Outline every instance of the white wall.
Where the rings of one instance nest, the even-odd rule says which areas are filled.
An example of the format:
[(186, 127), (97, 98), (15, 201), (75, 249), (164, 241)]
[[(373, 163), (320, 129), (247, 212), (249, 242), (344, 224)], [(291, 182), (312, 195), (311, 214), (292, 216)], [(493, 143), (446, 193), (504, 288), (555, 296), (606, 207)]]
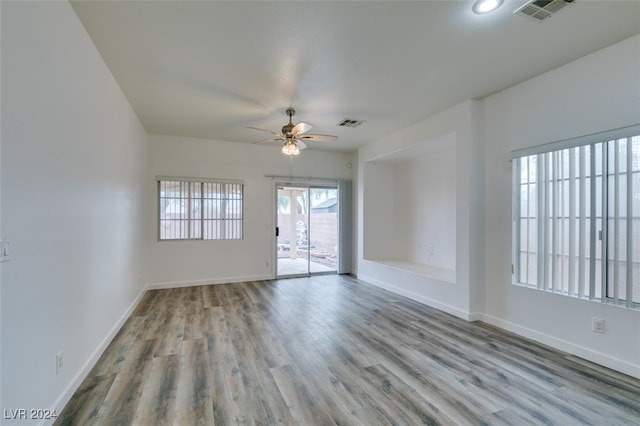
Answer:
[[(511, 168), (508, 158), (512, 150), (627, 126), (640, 122), (640, 36), (636, 36), (494, 95), (486, 99), (486, 293), (485, 320), (603, 364), (640, 377), (640, 312), (541, 292), (511, 285)], [(605, 318), (607, 331), (604, 335), (591, 332), (591, 320), (593, 316)]]
[(404, 230), (403, 238), (406, 242), (408, 259), (416, 263), (454, 270), (456, 266), (456, 151), (454, 145), (432, 154), (396, 164), (398, 179), (398, 192), (406, 197), (397, 207), (406, 214), (403, 222), (407, 225)]
[[(2, 332), (1, 328), (2, 316), (2, 263), (0, 263), (0, 377), (3, 377), (2, 346), (2, 340), (1, 336)], [(1, 180), (0, 182), (0, 232), (1, 234), (3, 229), (1, 220), (2, 212), (2, 195)], [(0, 178), (2, 175), (2, 136), (0, 130)], [(0, 99), (2, 99), (2, 59), (0, 54)], [(0, 408), (4, 407), (2, 393), (2, 385), (0, 382)], [(0, 124), (2, 120), (2, 102), (0, 102)], [(2, 7), (0, 7), (0, 24), (2, 21)], [(2, 44), (2, 33), (0, 30), (0, 47)]]
[[(156, 135), (149, 135), (149, 172), (147, 176), (148, 227), (147, 258), (148, 284), (152, 287), (163, 287), (212, 283), (220, 283), (272, 278), (274, 274), (275, 184), (267, 175), (298, 176), (337, 179), (351, 179), (351, 170), (348, 166), (353, 160), (350, 154), (306, 150), (292, 160), (281, 153), (279, 146), (265, 146)], [(201, 177), (245, 180), (244, 219), (244, 239), (220, 241), (172, 241), (158, 242), (157, 237), (157, 201), (156, 176)]]
[[(357, 273), (362, 279), (465, 318), (480, 319), (640, 378), (640, 312), (607, 305), (549, 294), (511, 285), (511, 168), (508, 155), (512, 150), (637, 124), (640, 119), (640, 37), (636, 36), (480, 101), (469, 101), (435, 115), (361, 148), (357, 155), (357, 260)], [(447, 283), (371, 260), (367, 253), (385, 254), (378, 246), (384, 239), (369, 235), (366, 217), (371, 214), (367, 200), (373, 188), (365, 187), (369, 165), (415, 146), (427, 146), (446, 134), (453, 134), (456, 146), (456, 240), (456, 283)], [(599, 335), (591, 331), (591, 317), (605, 318), (607, 332)], [(417, 191), (407, 189), (408, 196)], [(394, 193), (393, 200), (403, 197)]]
[[(69, 4), (65, 2), (1, 2), (2, 14), (2, 155), (1, 159), (2, 233), (11, 239), (12, 259), (2, 266), (1, 317), (2, 361), (2, 409), (61, 408), (85, 374), (95, 356), (140, 294), (143, 287), (144, 210), (146, 153), (146, 134)], [(56, 376), (55, 361), (58, 350), (64, 351), (64, 368)]]
[[(0, 268), (1, 364), (0, 408), (60, 408), (140, 294), (144, 281), (157, 286), (207, 282), (223, 282), (273, 276), (273, 183), (264, 174), (298, 175), (331, 178), (352, 178), (347, 163), (357, 160), (357, 251), (357, 273), (379, 284), (469, 319), (482, 310), (484, 320), (640, 377), (640, 312), (548, 294), (511, 285), (510, 150), (634, 124), (640, 121), (640, 35), (480, 101), (468, 101), (364, 147), (355, 155), (306, 151), (290, 165), (275, 147), (244, 145), (155, 135), (147, 136), (69, 5), (63, 2), (1, 2), (2, 46), (0, 233), (11, 238), (12, 260)], [(372, 244), (363, 227), (363, 167), (366, 161), (418, 144), (426, 144), (453, 133), (456, 143), (456, 283), (447, 283), (404, 272), (365, 260), (363, 244)], [(219, 177), (245, 179), (245, 239), (241, 241), (159, 243), (156, 239), (155, 175)], [(607, 332), (601, 335), (590, 332), (591, 316), (605, 318)], [(55, 374), (55, 353), (64, 350), (65, 365), (60, 375)], [(142, 253), (147, 249), (146, 277)]]
[[(482, 255), (477, 255), (484, 246), (484, 229), (482, 225), (484, 221), (484, 194), (483, 163), (477, 161), (483, 152), (483, 138), (481, 123), (482, 109), (477, 101), (467, 101), (362, 147), (358, 150), (357, 200), (358, 210), (357, 223), (358, 231), (357, 274), (364, 280), (467, 319), (475, 318), (483, 306), (484, 282), (484, 267)], [(370, 246), (383, 244), (394, 239), (372, 237), (366, 216), (377, 215), (369, 199), (376, 189), (371, 187), (369, 172), (387, 162), (407, 162), (411, 157), (430, 164), (441, 156), (453, 165), (454, 178), (441, 185), (445, 193), (430, 192), (428, 188), (419, 188), (418, 178), (432, 178), (429, 171), (414, 172), (427, 164), (417, 164), (412, 167), (415, 176), (410, 176), (415, 187), (401, 184), (393, 188), (397, 193), (390, 200), (407, 200), (411, 197), (428, 195), (444, 199), (447, 206), (455, 205), (455, 243), (434, 238), (434, 245), (442, 247), (441, 253), (445, 257), (451, 257), (450, 251), (455, 250), (454, 261), (444, 259), (440, 266), (451, 265), (455, 267), (450, 276), (416, 265), (418, 249), (413, 250), (405, 240), (406, 254), (400, 247), (394, 249), (414, 260), (405, 265), (398, 265), (394, 262), (380, 262), (370, 253), (385, 254), (384, 248)], [(455, 159), (448, 158), (442, 152), (455, 153)], [(430, 215), (438, 216), (436, 210), (442, 207), (432, 207)], [(424, 222), (428, 217), (410, 219)], [(416, 232), (416, 228), (404, 232)], [(388, 201), (384, 197), (379, 203)]]
[(362, 253), (363, 258), (372, 260), (399, 259), (406, 257), (405, 247), (400, 247), (396, 236), (399, 231), (400, 224), (397, 216), (398, 210), (396, 206), (398, 202), (395, 175), (396, 171), (393, 163), (372, 161), (362, 164), (363, 173), (361, 178), (368, 183), (363, 186), (362, 233), (363, 246)]
[(455, 271), (456, 257), (456, 166), (455, 138), (448, 138), (444, 144), (439, 144), (427, 152), (411, 149), (402, 151), (395, 155), (383, 156), (378, 160), (366, 162), (363, 166), (363, 204), (363, 257), (369, 260), (406, 262), (419, 268), (423, 265)]

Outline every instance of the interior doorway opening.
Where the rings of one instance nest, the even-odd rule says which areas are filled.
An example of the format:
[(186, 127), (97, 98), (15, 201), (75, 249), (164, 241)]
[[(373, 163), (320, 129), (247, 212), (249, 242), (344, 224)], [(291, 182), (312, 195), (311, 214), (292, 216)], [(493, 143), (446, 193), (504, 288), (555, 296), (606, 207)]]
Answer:
[(338, 187), (312, 186), (285, 186), (280, 183), (277, 187), (276, 215), (277, 221), (276, 227), (277, 277), (289, 277), (336, 273), (338, 268)]

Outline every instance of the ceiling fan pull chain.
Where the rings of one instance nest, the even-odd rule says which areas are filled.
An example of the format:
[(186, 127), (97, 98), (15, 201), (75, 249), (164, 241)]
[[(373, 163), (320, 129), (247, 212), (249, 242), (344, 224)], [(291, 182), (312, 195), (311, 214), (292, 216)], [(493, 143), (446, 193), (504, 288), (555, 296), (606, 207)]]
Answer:
[(289, 156), (290, 170), (290, 183), (292, 183), (293, 179), (293, 156)]

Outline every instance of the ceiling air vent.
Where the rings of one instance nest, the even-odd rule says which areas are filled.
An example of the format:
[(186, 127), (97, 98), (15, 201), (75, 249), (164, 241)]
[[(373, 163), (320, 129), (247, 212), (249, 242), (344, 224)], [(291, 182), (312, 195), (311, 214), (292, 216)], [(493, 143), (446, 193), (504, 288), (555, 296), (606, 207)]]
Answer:
[(531, 18), (537, 21), (542, 21), (548, 18), (569, 4), (573, 3), (575, 0), (533, 0), (528, 2), (514, 12), (516, 14), (530, 18)]
[(346, 118), (336, 124), (338, 125), (336, 126), (343, 127), (349, 127), (354, 128), (359, 126), (366, 122), (366, 120), (356, 120), (348, 118)]

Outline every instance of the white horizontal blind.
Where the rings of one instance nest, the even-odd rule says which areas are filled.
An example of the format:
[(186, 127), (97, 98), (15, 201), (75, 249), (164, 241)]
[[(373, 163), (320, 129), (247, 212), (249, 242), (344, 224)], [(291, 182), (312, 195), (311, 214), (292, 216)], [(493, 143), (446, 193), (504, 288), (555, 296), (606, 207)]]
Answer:
[(610, 302), (631, 307), (640, 307), (640, 136), (630, 136), (583, 145), (526, 155), (514, 159), (515, 202), (514, 207), (514, 283), (569, 296)]
[(158, 230), (159, 240), (191, 240), (195, 239), (216, 240), (243, 239), (243, 184), (236, 181), (197, 180), (188, 178), (171, 178), (175, 180), (164, 180), (159, 177), (158, 182)]

